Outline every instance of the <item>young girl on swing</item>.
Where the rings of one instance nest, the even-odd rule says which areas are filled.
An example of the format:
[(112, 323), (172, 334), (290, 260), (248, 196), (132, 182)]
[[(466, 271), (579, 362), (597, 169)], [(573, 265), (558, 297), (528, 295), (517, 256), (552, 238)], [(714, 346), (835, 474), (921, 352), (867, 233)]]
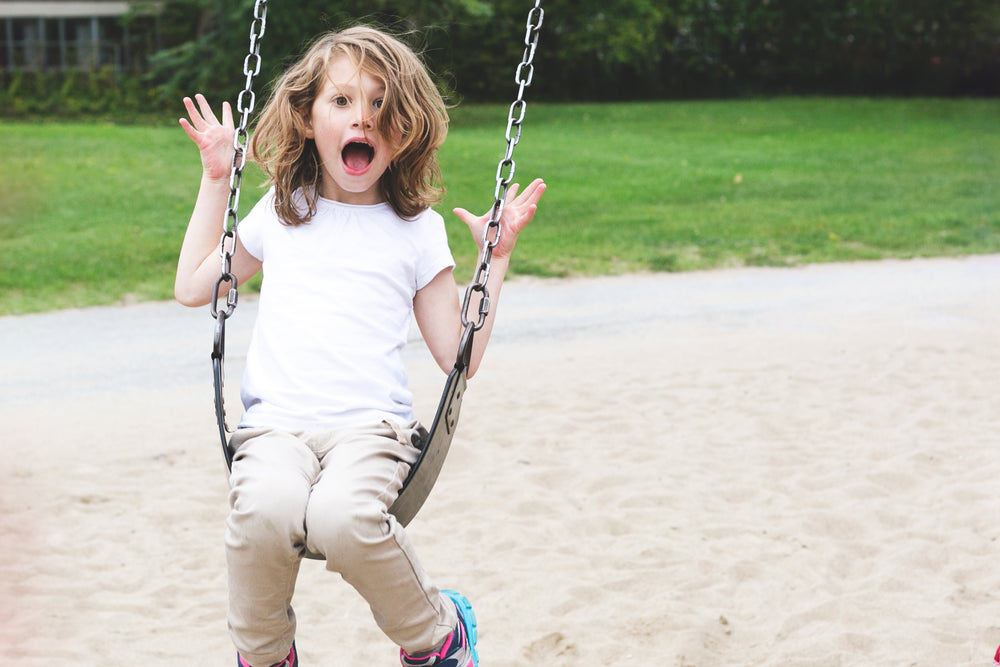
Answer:
[[(403, 528), (388, 511), (419, 452), (413, 444), (418, 428), (400, 354), (413, 316), (431, 353), (445, 373), (450, 370), (460, 345), (461, 311), (443, 219), (429, 207), (443, 196), (436, 154), (446, 135), (448, 119), (444, 102), (418, 57), (400, 41), (375, 29), (359, 27), (323, 36), (279, 81), (263, 112), (249, 148), (272, 187), (240, 224), (232, 271), (240, 284), (264, 269), (259, 308), (241, 387), (245, 412), (233, 440), (230, 505), (225, 541), (230, 595), (229, 626), (241, 666), (297, 666), (291, 598), (303, 552), (317, 553), (365, 598), (381, 630), (400, 647), (401, 664), (407, 667), (472, 667), (477, 665), (475, 619), (467, 598), (435, 586), (419, 562)], [(189, 117), (179, 122), (200, 151), (204, 175), (179, 256), (175, 296), (184, 305), (201, 306), (215, 298), (221, 225), (228, 203), (234, 129), (231, 108), (224, 102), (220, 121), (203, 96), (183, 100)], [(532, 218), (546, 186), (538, 179), (521, 192), (512, 185), (501, 223), (503, 232), (493, 254), (487, 289), (496, 301), (518, 233)], [(479, 367), (496, 308), (474, 338), (469, 376)], [(454, 209), (479, 244), (489, 218)]]

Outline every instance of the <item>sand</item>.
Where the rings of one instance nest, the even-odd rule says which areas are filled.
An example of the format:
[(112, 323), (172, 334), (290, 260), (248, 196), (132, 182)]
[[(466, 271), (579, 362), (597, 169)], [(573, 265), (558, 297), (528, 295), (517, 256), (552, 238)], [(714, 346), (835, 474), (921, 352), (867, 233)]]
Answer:
[[(457, 437), (437, 488), (409, 530), (423, 561), (438, 583), (467, 593), (479, 614), (481, 664), (542, 666), (989, 665), (1000, 638), (1000, 255), (561, 281), (513, 280), (505, 287), (496, 335), (481, 372), (470, 384)], [(225, 577), (221, 540), (228, 488), (214, 423), (208, 355), (213, 323), (207, 312), (159, 302), (0, 319), (0, 443), (6, 459), (0, 478), (0, 649), (3, 665), (230, 665), (235, 658), (225, 627)], [(301, 665), (397, 664), (393, 646), (380, 634), (355, 592), (315, 561), (305, 562), (296, 594)], [(428, 418), (444, 381), (417, 340), (406, 355), (420, 415)], [(236, 386), (255, 303), (246, 298), (229, 326), (229, 411), (237, 411)]]

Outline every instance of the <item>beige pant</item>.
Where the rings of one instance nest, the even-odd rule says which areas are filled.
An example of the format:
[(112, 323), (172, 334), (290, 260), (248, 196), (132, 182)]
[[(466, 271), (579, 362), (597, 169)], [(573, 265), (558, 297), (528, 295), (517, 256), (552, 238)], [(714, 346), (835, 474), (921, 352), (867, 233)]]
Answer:
[(380, 628), (395, 643), (408, 652), (426, 651), (440, 644), (457, 623), (456, 611), (425, 574), (403, 528), (388, 511), (419, 451), (411, 444), (417, 425), (401, 427), (385, 422), (368, 428), (291, 433), (270, 429), (241, 429), (231, 438), (234, 455), (231, 476), (230, 510), (225, 538), (229, 585), (229, 627), (236, 648), (251, 665), (270, 665), (285, 658), (295, 634), (295, 617), (291, 604), (299, 566), (305, 550), (325, 556), (327, 569), (338, 573), (366, 599)]

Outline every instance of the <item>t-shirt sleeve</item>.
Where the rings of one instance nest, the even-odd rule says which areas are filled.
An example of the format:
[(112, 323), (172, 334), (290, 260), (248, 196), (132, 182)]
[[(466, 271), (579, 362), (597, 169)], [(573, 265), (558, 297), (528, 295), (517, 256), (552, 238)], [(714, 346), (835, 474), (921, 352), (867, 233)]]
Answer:
[(264, 252), (263, 233), (265, 221), (274, 216), (274, 190), (273, 185), (243, 219), (238, 223), (237, 234), (245, 249), (256, 259), (262, 261)]
[(443, 217), (432, 209), (428, 209), (419, 220), (422, 228), (421, 243), (422, 253), (418, 264), (416, 277), (418, 290), (424, 287), (443, 270), (454, 268), (455, 264), (449, 245)]

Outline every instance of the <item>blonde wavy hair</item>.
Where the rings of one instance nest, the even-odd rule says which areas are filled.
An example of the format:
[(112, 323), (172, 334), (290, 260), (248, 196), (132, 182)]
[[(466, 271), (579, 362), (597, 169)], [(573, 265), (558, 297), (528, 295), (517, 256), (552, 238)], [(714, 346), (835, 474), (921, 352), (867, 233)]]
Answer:
[[(282, 223), (291, 226), (307, 223), (315, 215), (322, 175), (320, 158), (314, 141), (306, 136), (312, 105), (322, 86), (332, 60), (345, 55), (363, 72), (379, 80), (387, 89), (375, 122), (380, 136), (400, 139), (389, 167), (380, 179), (381, 194), (400, 217), (412, 218), (443, 198), (444, 190), (437, 154), (447, 135), (449, 119), (445, 102), (420, 59), (413, 50), (396, 38), (371, 27), (358, 26), (322, 35), (301, 59), (282, 75), (262, 112), (250, 145), (251, 155), (275, 187), (275, 208)], [(306, 210), (295, 204), (294, 193), (301, 189), (306, 202)]]

